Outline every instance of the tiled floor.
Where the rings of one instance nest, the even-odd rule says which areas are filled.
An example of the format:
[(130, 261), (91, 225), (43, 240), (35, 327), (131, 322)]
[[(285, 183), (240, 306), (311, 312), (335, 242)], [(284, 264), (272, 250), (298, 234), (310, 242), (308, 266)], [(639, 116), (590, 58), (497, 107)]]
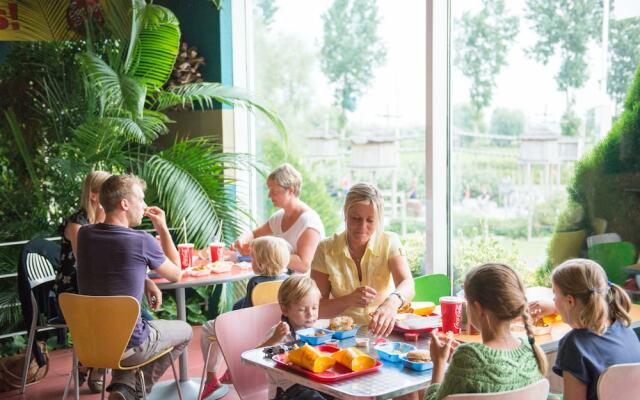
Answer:
[[(50, 356), (51, 363), (49, 372), (46, 378), (39, 382), (28, 387), (24, 395), (19, 394), (18, 391), (0, 393), (0, 399), (15, 400), (21, 399), (38, 400), (61, 399), (71, 366), (72, 360), (72, 353), (70, 349), (51, 351)], [(189, 347), (189, 375), (192, 377), (200, 377), (202, 373), (203, 362), (199, 345), (200, 331), (200, 327), (194, 327), (194, 335)], [(100, 399), (100, 394), (92, 395), (85, 384), (80, 391), (81, 399), (94, 400)], [(222, 399), (227, 400), (233, 400), (240, 399), (231, 385), (229, 393)], [(173, 379), (173, 375), (170, 367), (160, 380)], [(67, 398), (74, 399), (71, 395)], [(196, 400), (194, 399), (183, 399), (186, 400)]]

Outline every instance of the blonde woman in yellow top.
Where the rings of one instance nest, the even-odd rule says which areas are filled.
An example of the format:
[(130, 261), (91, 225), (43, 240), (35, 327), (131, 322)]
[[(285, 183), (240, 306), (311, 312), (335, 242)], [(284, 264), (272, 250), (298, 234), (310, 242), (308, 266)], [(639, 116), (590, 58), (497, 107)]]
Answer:
[(412, 299), (415, 291), (412, 277), (408, 265), (404, 249), (396, 233), (383, 232), (383, 198), (376, 186), (364, 183), (360, 183), (353, 186), (346, 195), (344, 209), (346, 230), (320, 242), (311, 265), (311, 276), (316, 282), (322, 294), (320, 305), (320, 318), (330, 318), (340, 315), (349, 315), (359, 324), (368, 325), (372, 333), (379, 336), (387, 336), (393, 329), (398, 308)]

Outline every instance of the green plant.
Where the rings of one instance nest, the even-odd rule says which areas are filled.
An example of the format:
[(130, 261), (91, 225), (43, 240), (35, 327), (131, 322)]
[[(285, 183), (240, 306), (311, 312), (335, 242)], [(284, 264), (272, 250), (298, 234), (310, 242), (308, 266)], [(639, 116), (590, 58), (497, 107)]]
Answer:
[(406, 251), (408, 264), (413, 277), (422, 276), (424, 273), (424, 260), (425, 238), (425, 234), (422, 232), (412, 232), (402, 237), (403, 244)]
[(523, 261), (519, 259), (518, 251), (512, 247), (504, 246), (509, 243), (500, 242), (494, 237), (486, 235), (481, 235), (470, 239), (462, 238), (456, 238), (453, 247), (452, 263), (453, 267), (454, 287), (458, 289), (462, 287), (464, 279), (464, 275), (473, 267), (487, 263), (494, 262), (503, 263), (513, 268), (521, 277), (527, 286), (533, 282), (532, 276)]

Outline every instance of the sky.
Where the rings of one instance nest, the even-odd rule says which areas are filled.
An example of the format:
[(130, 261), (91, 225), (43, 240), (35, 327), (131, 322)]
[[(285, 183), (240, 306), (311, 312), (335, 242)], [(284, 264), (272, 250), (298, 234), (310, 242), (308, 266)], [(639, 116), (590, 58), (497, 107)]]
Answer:
[[(375, 70), (375, 76), (368, 91), (359, 101), (357, 111), (351, 115), (351, 121), (365, 121), (380, 125), (422, 126), (425, 120), (426, 22), (425, 0), (404, 0), (400, 1), (378, 0), (381, 19), (379, 33), (387, 49), (387, 63)], [(497, 78), (497, 87), (494, 92), (493, 103), (485, 113), (489, 117), (492, 109), (497, 107), (518, 108), (524, 110), (528, 123), (540, 121), (557, 123), (565, 108), (565, 94), (558, 91), (554, 78), (560, 63), (559, 57), (554, 57), (548, 65), (543, 65), (528, 57), (525, 51), (536, 41), (536, 36), (523, 16), (525, 0), (509, 0), (507, 4), (510, 14), (520, 16), (520, 32), (508, 55), (509, 64), (503, 69)], [(277, 0), (278, 11), (272, 29), (297, 35), (310, 43), (319, 52), (322, 42), (322, 24), (321, 15), (333, 2), (328, 0), (305, 1), (293, 0)], [(592, 42), (588, 56), (590, 79), (585, 86), (576, 93), (576, 112), (583, 117), (587, 110), (602, 103), (600, 84), (598, 79), (602, 66), (602, 54), (599, 44)], [(452, 105), (468, 102), (469, 82), (454, 65), (452, 69)], [(330, 103), (332, 99), (332, 90), (320, 68), (316, 64), (316, 87), (318, 101)], [(482, 3), (478, 1), (452, 1), (453, 26), (451, 32), (456, 33), (456, 20), (465, 10), (477, 11)], [(640, 1), (634, 0), (618, 0), (619, 9), (624, 8), (633, 13)]]

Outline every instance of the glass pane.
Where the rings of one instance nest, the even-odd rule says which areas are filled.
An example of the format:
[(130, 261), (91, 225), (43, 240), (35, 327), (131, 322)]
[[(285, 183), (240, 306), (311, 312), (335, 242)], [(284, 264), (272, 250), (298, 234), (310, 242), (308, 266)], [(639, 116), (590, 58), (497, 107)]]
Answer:
[[(383, 191), (385, 199), (385, 229), (401, 235), (408, 249), (411, 267), (417, 274), (422, 271), (424, 248), (424, 211), (425, 31), (425, 5), (423, 0), (408, 0), (399, 5), (394, 2), (366, 0), (348, 1), (344, 0), (303, 2), (292, 0), (256, 0), (254, 12), (255, 87), (257, 95), (269, 102), (285, 121), (289, 134), (288, 141), (279, 135), (267, 121), (258, 119), (256, 123), (258, 157), (272, 168), (287, 160), (302, 171), (304, 183), (300, 197), (319, 213), (324, 223), (327, 236), (343, 230), (343, 220), (341, 211), (345, 194), (353, 183), (364, 181), (374, 183)], [(263, 222), (274, 210), (263, 187), (262, 212), (258, 219)]]
[[(572, 6), (573, 2), (477, 0), (462, 2), (452, 1), (451, 132), (451, 179), (452, 261), (455, 281), (458, 287), (465, 272), (473, 266), (490, 261), (507, 263), (518, 270), (528, 285), (548, 285), (548, 269), (569, 257), (588, 257), (586, 237), (607, 232), (628, 233), (626, 240), (640, 238), (628, 228), (629, 193), (625, 193), (635, 178), (613, 171), (617, 168), (637, 172), (637, 152), (624, 156), (620, 142), (597, 146), (605, 141), (614, 119), (614, 136), (623, 111), (622, 105), (640, 60), (638, 37), (639, 18), (625, 11), (625, 1), (618, 2), (608, 21), (608, 46), (603, 45), (603, 10), (600, 0), (583, 9)], [(607, 148), (614, 166), (602, 163), (603, 148)]]

